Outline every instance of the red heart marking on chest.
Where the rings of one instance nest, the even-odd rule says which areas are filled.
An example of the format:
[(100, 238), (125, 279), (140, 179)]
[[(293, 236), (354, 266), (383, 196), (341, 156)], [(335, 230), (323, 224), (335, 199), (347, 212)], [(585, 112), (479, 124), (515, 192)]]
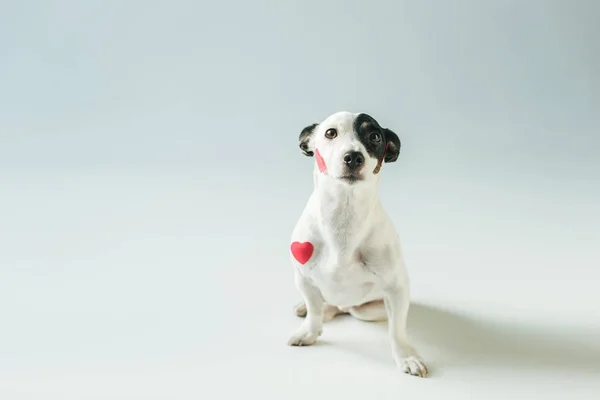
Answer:
[(293, 242), (290, 247), (293, 256), (299, 263), (304, 264), (310, 259), (314, 251), (314, 247), (312, 243), (308, 242)]

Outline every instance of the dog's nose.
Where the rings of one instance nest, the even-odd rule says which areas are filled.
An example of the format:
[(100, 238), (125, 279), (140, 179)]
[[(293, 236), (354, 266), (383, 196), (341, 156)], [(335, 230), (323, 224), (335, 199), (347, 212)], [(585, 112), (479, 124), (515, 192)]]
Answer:
[(364, 164), (365, 159), (361, 152), (353, 151), (355, 152), (350, 152), (346, 154), (345, 154), (343, 159), (345, 164), (351, 169), (356, 169), (360, 167)]

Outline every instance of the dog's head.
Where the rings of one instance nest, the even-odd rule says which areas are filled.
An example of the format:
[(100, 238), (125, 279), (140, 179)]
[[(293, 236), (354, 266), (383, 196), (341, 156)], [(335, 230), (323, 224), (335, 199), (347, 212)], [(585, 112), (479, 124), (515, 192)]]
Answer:
[(346, 183), (351, 184), (362, 181), (368, 181), (375, 178), (384, 162), (389, 163), (396, 161), (399, 155), (401, 143), (397, 135), (391, 130), (381, 127), (377, 121), (368, 114), (362, 113), (338, 112), (326, 118), (323, 122), (310, 125), (302, 130), (299, 137), (299, 146), (304, 155), (316, 158), (316, 162), (321, 172)]

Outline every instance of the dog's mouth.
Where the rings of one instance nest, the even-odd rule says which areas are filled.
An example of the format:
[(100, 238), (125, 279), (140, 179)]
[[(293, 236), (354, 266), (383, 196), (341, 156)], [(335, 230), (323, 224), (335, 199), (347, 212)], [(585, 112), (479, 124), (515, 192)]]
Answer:
[(339, 179), (343, 181), (351, 184), (363, 180), (363, 178), (360, 174), (356, 173), (347, 173), (349, 174), (345, 174), (339, 177)]

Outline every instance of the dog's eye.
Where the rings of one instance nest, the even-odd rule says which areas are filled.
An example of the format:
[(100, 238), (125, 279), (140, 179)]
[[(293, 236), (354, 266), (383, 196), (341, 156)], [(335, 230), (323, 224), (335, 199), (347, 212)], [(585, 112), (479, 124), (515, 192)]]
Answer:
[(329, 139), (332, 139), (336, 137), (337, 135), (337, 131), (334, 129), (328, 129), (325, 133), (325, 137)]
[(370, 138), (371, 141), (374, 142), (380, 142), (381, 140), (381, 135), (379, 133), (375, 132), (373, 133), (371, 133)]

